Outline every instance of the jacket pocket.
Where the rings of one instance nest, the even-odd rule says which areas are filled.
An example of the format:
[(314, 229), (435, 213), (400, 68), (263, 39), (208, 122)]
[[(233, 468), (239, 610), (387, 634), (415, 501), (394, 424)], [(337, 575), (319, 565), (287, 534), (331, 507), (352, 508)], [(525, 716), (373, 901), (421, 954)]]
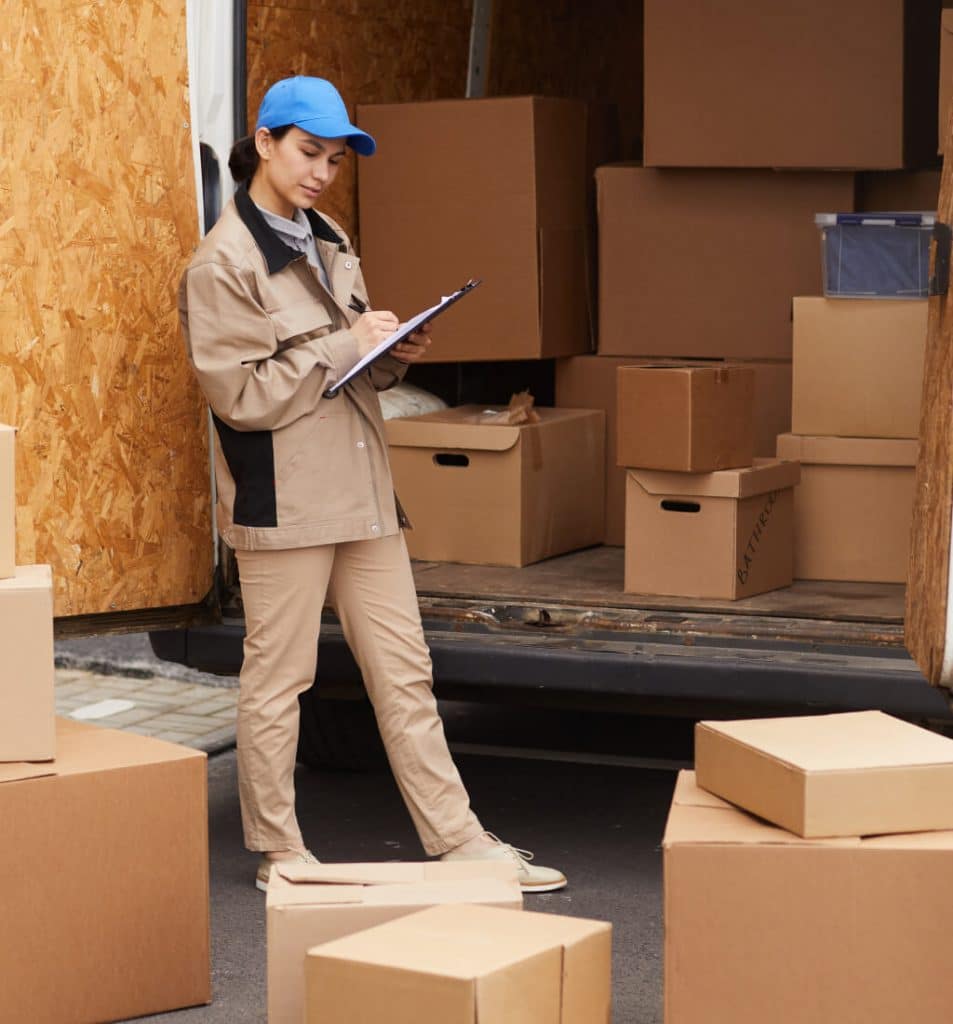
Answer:
[(321, 303), (305, 302), (268, 312), (274, 328), (276, 340), (282, 348), (327, 333), (333, 326), (333, 316)]

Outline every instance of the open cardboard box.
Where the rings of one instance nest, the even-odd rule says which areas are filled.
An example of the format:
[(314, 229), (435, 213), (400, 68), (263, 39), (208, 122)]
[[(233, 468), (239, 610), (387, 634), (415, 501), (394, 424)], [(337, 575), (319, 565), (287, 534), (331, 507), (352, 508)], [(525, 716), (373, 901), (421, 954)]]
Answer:
[(304, 1017), (305, 989), (304, 973), (306, 953), (310, 948), (395, 919), (437, 904), (479, 903), (512, 910), (522, 909), (522, 897), (514, 864), (502, 862), (435, 862), (331, 865), (277, 864), (273, 867), (267, 895), (268, 1024), (301, 1024)]
[(520, 913), (479, 906), (439, 906), (310, 950), (307, 958), (308, 1024), (352, 1024), (356, 1021), (386, 1021), (393, 1024), (588, 1024), (609, 1021), (611, 1014), (611, 926), (607, 923), (542, 913)]

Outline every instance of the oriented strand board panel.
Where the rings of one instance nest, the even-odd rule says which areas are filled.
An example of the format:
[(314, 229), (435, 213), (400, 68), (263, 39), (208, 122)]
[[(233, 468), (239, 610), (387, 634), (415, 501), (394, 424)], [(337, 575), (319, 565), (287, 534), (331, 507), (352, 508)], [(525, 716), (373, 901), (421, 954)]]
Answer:
[[(465, 96), (472, 0), (353, 0), (346, 4), (329, 0), (260, 0), (248, 7), (248, 104), (250, 127), (252, 131), (258, 107), (267, 88), (276, 81), (294, 74), (308, 74), (333, 81), (353, 114), (358, 103), (407, 102)], [(320, 209), (338, 221), (354, 240), (357, 234), (356, 155), (350, 154)]]
[(631, 159), (641, 155), (642, 118), (643, 0), (535, 0), (497, 0), (494, 9), (488, 66), (488, 95), (536, 95), (561, 96), (615, 104), (618, 114), (620, 151), (604, 159)]
[(209, 472), (205, 410), (178, 336), (174, 289), (198, 237), (188, 106), (184, 0), (127, 0), (107, 4), (66, 0), (0, 0), (0, 209), (0, 420), (18, 426), (17, 492), (18, 561), (52, 563), (58, 617), (199, 602), (208, 591), (212, 580)]
[[(953, 302), (948, 294), (930, 300), (920, 433), (921, 440), (917, 474), (905, 619), (905, 640), (908, 650), (931, 683), (953, 689), (953, 652), (947, 626), (950, 592), (951, 522), (953, 518)], [(953, 224), (953, 164), (947, 163), (943, 170), (937, 219), (946, 224)], [(953, 135), (953, 123), (951, 119), (946, 132), (947, 142)]]

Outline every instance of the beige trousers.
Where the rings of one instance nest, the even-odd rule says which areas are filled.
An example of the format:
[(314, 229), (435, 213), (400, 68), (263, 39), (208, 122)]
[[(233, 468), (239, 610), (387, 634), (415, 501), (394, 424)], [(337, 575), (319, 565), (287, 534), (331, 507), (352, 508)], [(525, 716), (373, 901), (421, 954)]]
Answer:
[(326, 597), (334, 605), (347, 641), (360, 668), (396, 781), (427, 855), (439, 855), (479, 834), (483, 828), (470, 808), (468, 795), (451, 757), (432, 691), (432, 666), (421, 623), (415, 587), (403, 533), (378, 539), (289, 550), (237, 551), (246, 625), (238, 709), (237, 746), (240, 801), (246, 847), (254, 851), (280, 851), (304, 846), (295, 811), (294, 773), (299, 727), (298, 695), (314, 683), (321, 616)]

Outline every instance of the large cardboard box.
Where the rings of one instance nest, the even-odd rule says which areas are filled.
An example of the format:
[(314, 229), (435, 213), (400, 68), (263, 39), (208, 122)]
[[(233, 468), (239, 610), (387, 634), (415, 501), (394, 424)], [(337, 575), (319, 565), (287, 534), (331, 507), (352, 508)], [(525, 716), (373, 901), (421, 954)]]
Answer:
[(810, 579), (902, 583), (906, 581), (915, 488), (917, 445), (916, 440), (825, 437), (786, 434), (778, 436), (778, 457), (801, 462), (801, 482), (794, 495), (795, 579)]
[(636, 355), (769, 359), (791, 358), (791, 297), (822, 292), (822, 278), (818, 233), (813, 220), (818, 211), (850, 211), (854, 204), (853, 175), (833, 173), (784, 173), (771, 171), (693, 170), (659, 171), (628, 163), (600, 167), (597, 172), (600, 235), (599, 270), (599, 354), (604, 355)]
[(624, 592), (736, 600), (789, 585), (792, 581), (793, 527), (792, 489), (800, 477), (798, 464), (759, 459), (755, 467), (702, 474), (690, 474), (645, 470), (628, 470)]
[(510, 910), (521, 910), (522, 897), (514, 865), (497, 862), (438, 862), (320, 865), (278, 864), (272, 870), (267, 897), (268, 1024), (301, 1024), (305, 1015), (305, 957), (310, 948), (439, 904), (481, 903)]
[(60, 719), (57, 723), (57, 759), (54, 765), (0, 765), (0, 816), (4, 838), (0, 848), (0, 902), (4, 923), (0, 931), (0, 1023), (9, 1024), (72, 1024), (123, 1020), (211, 1001), (206, 754), (150, 738)]
[(15, 573), (15, 429), (0, 423), (0, 580), (12, 577)]
[(359, 106), (357, 123), (377, 139), (378, 154), (361, 164), (359, 178), (361, 263), (375, 308), (395, 310), (403, 319), (429, 306), (471, 278), (483, 278), (483, 286), (440, 319), (429, 361), (505, 360), (563, 356), (591, 350), (588, 295), (587, 192), (587, 110), (582, 101), (527, 97)]
[(55, 715), (52, 572), (48, 565), (17, 566), (14, 576), (0, 581), (0, 762), (43, 761), (55, 758)]
[(798, 434), (877, 438), (918, 438), (920, 425), (920, 412), (927, 330), (928, 303), (924, 300), (854, 300), (799, 297), (794, 299), (792, 432)]
[[(625, 544), (625, 469), (618, 466), (616, 445), (617, 427), (617, 371), (620, 366), (641, 365), (655, 360), (634, 357), (615, 357), (592, 355), (574, 357), (557, 361), (555, 380), (557, 407), (601, 409), (606, 413), (606, 487), (605, 544), (621, 546)], [(755, 457), (775, 457), (777, 435), (791, 430), (791, 394), (792, 366), (790, 361), (752, 361), (743, 363), (755, 371), (754, 407)], [(700, 361), (693, 361), (687, 365), (699, 365)], [(710, 365), (720, 365), (715, 360)]]
[(617, 459), (619, 466), (701, 473), (751, 465), (754, 457), (754, 413), (756, 376), (752, 369), (734, 364), (699, 366), (656, 363), (639, 366), (621, 367), (618, 371)]
[(797, 3), (752, 4), (749, 0), (722, 0), (717, 4), (700, 4), (691, 0), (645, 0), (645, 162), (651, 166), (663, 166), (887, 169), (928, 164), (935, 153), (940, 0), (801, 0)]
[(953, 10), (946, 9), (942, 11), (941, 29), (938, 118), (938, 152), (945, 153), (949, 145), (950, 121), (950, 102), (953, 97)]
[(856, 209), (860, 212), (934, 211), (938, 206), (941, 172), (937, 169), (916, 171), (887, 171), (859, 173), (856, 180)]
[(695, 731), (695, 769), (699, 786), (804, 838), (875, 835), (933, 830), (953, 830), (953, 740), (874, 710), (847, 714), (697, 723)]
[(541, 913), (521, 913), (476, 906), (440, 906), (311, 950), (307, 957), (308, 1024), (353, 1024), (357, 1021), (384, 1021), (394, 1024), (604, 1024), (611, 1018), (611, 927), (608, 923)]
[(665, 935), (664, 1017), (667, 1024), (846, 1024), (896, 1024), (900, 1021), (947, 1024), (953, 1002), (953, 971), (949, 970), (949, 924), (953, 910), (953, 887), (949, 883), (953, 843), (952, 832), (933, 832), (861, 839), (805, 840), (744, 813), (698, 787), (691, 772), (680, 773), (663, 843)]
[(482, 422), (496, 411), (479, 406), (465, 406), (419, 416), (387, 420), (386, 427), (395, 488), (414, 528), (406, 534), (411, 557), (424, 560), (520, 566), (602, 542), (604, 533), (605, 416), (600, 410), (538, 409), (540, 423), (512, 426)]

